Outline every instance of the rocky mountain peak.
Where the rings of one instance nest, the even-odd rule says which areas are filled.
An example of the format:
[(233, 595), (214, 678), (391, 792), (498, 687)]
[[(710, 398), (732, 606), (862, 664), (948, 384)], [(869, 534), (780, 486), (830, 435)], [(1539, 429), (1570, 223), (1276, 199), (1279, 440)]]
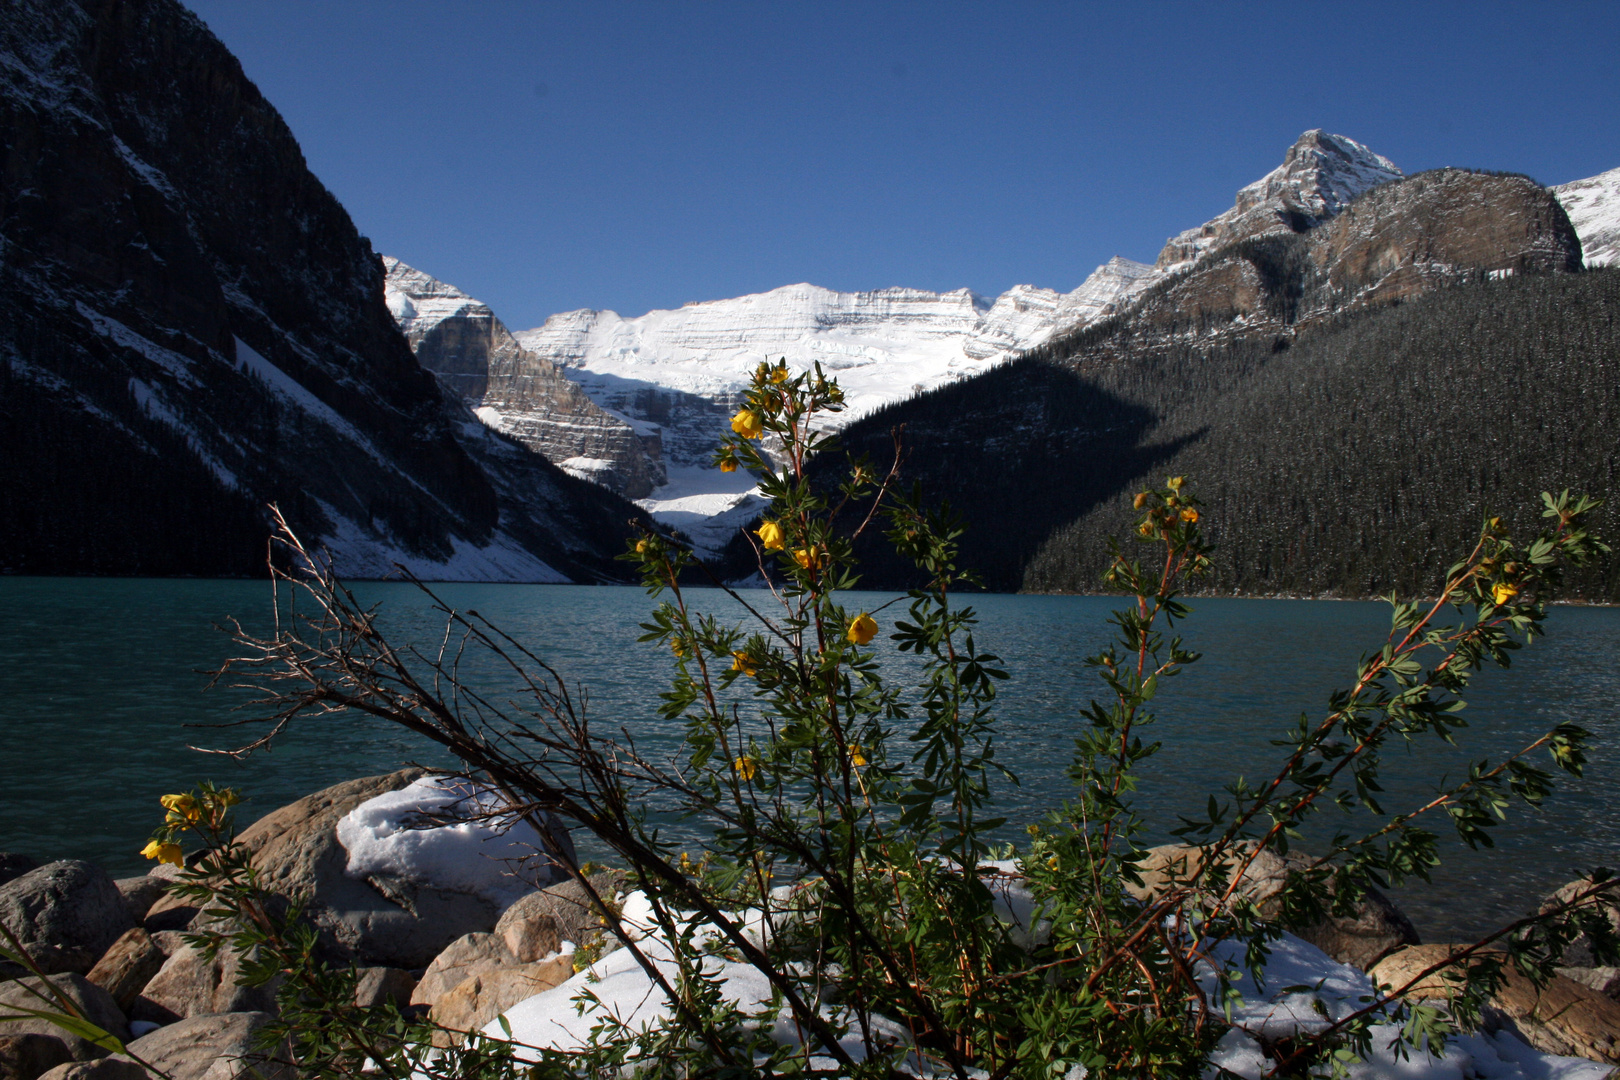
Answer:
[(1565, 209), (1581, 240), (1585, 266), (1592, 267), (1620, 263), (1620, 167), (1589, 178), (1573, 181), (1550, 189)]
[(1270, 233), (1303, 231), (1334, 217), (1361, 193), (1404, 175), (1393, 163), (1357, 141), (1317, 129), (1304, 132), (1289, 149), (1281, 166), (1238, 191), (1233, 208), (1199, 227), (1182, 232), (1168, 241), (1155, 264), (1163, 270), (1196, 260), (1205, 253), (1239, 240)]

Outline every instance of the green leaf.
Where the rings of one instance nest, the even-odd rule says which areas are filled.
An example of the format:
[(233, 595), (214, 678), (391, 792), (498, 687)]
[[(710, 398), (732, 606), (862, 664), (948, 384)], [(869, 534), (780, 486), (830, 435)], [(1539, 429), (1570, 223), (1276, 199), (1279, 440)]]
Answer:
[(31, 1018), (43, 1019), (112, 1053), (125, 1053), (124, 1044), (115, 1036), (84, 1019), (57, 1012), (16, 1005), (5, 1006), (25, 1015), (0, 1015), (0, 1020), (13, 1020)]

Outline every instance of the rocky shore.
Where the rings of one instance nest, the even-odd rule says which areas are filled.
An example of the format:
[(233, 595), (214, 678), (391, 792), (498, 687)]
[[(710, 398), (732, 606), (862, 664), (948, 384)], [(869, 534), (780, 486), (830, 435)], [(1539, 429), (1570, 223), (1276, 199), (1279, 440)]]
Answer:
[[(241, 832), (266, 883), (280, 894), (308, 897), (307, 912), (329, 957), (360, 969), (356, 1006), (389, 1000), (459, 1031), (493, 1028), (498, 1016), (544, 1015), (570, 1000), (586, 956), (598, 959), (612, 948), (583, 890), (552, 867), (525, 866), (516, 879), (502, 862), (466, 860), (466, 844), (480, 842), (461, 826), (393, 832), (370, 808), (396, 806), (433, 786), (419, 769), (338, 784), (280, 808)], [(246, 1071), (254, 1035), (275, 1014), (275, 986), (239, 987), (237, 957), (227, 949), (211, 960), (182, 937), (205, 926), (208, 916), (167, 891), (179, 870), (166, 865), (145, 876), (115, 880), (92, 863), (69, 859), (40, 865), (23, 856), (0, 853), (0, 920), (15, 933), (51, 981), (89, 1019), (176, 1080), (230, 1080)], [(1592, 1078), (1620, 1074), (1570, 1059), (1620, 1066), (1620, 970), (1596, 966), (1583, 941), (1575, 942), (1558, 977), (1541, 989), (1515, 974), (1496, 996), (1484, 1027), (1494, 1056), (1508, 1061), (1514, 1045), (1547, 1064), (1510, 1073), (1486, 1070), (1465, 1075)], [(1420, 942), (1411, 924), (1388, 899), (1373, 893), (1348, 917), (1330, 917), (1288, 939), (1290, 950), (1355, 979), (1397, 986), (1458, 946)], [(146, 1074), (135, 1062), (40, 1019), (0, 1020), (0, 1080), (133, 1080)], [(1285, 880), (1290, 862), (1269, 853), (1258, 859), (1241, 885), (1265, 912)], [(1195, 850), (1165, 846), (1145, 866), (1143, 896), (1185, 870)], [(36, 1002), (15, 966), (0, 973), (0, 1016)], [(623, 878), (610, 870), (590, 879), (601, 896), (617, 895)], [(262, 1063), (252, 1066), (263, 1080), (293, 1080), (292, 1070)], [(1416, 997), (1444, 999), (1446, 987), (1432, 979), (1412, 991)], [(1620, 929), (1620, 903), (1610, 903), (1606, 914)], [(486, 865), (497, 870), (467, 877), (464, 867)]]

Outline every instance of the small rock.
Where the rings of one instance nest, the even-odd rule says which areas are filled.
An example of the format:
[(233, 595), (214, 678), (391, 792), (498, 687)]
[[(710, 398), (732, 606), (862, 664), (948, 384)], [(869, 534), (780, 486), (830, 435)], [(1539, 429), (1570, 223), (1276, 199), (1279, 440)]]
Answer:
[[(110, 994), (78, 973), (59, 973), (48, 977), (53, 990), (45, 987), (37, 977), (0, 983), (0, 1014), (10, 1013), (10, 1006), (44, 1007), (33, 990), (54, 998), (54, 992), (62, 993), (88, 1021), (121, 1040), (130, 1038), (125, 1018)], [(0, 1020), (0, 1036), (43, 1035), (60, 1039), (74, 1060), (83, 1061), (105, 1056), (107, 1051), (84, 1038), (65, 1032), (46, 1019)]]
[[(1531, 1046), (1545, 1053), (1579, 1057), (1620, 1065), (1620, 1004), (1592, 989), (1562, 976), (1555, 976), (1545, 987), (1539, 988), (1528, 978), (1511, 969), (1491, 1000), (1496, 1015), (1488, 1019), (1488, 1026), (1511, 1030)], [(1403, 948), (1380, 961), (1368, 972), (1378, 984), (1398, 989), (1426, 969), (1455, 955), (1466, 946), (1441, 944)], [(1440, 970), (1412, 986), (1404, 995), (1411, 1000), (1448, 999), (1455, 991)]]
[(166, 879), (147, 875), (117, 879), (113, 882), (123, 897), (130, 911), (131, 917), (138, 923), (144, 921), (154, 904), (165, 895), (169, 883)]
[[(1312, 926), (1288, 927), (1293, 933), (1339, 961), (1365, 970), (1395, 949), (1420, 943), (1415, 927), (1386, 896), (1369, 887), (1351, 915), (1342, 917), (1329, 914)], [(1309, 857), (1295, 852), (1285, 857), (1266, 849), (1248, 865), (1238, 891), (1254, 902), (1266, 918), (1276, 917), (1277, 899), (1286, 882), (1288, 873), (1310, 863)], [(1144, 887), (1127, 886), (1139, 900), (1159, 893), (1174, 881), (1184, 881), (1198, 871), (1202, 853), (1192, 845), (1166, 845), (1151, 849), (1141, 866)], [(1236, 855), (1231, 855), (1231, 871), (1236, 870)]]
[(411, 995), (411, 1004), (434, 1005), (440, 997), (471, 976), (498, 968), (514, 966), (518, 963), (499, 936), (491, 933), (470, 933), (454, 941), (439, 954), (428, 967)]
[(402, 1009), (410, 1005), (411, 995), (417, 984), (417, 977), (403, 969), (384, 967), (361, 968), (355, 996), (356, 1005), (363, 1008), (377, 1007), (391, 1000)]
[(438, 999), (431, 1009), (431, 1020), (450, 1031), (434, 1031), (434, 1045), (443, 1047), (461, 1043), (462, 1038), (451, 1035), (451, 1031), (463, 1033), (479, 1030), (518, 1003), (564, 982), (574, 974), (570, 956), (559, 955), (549, 960), (512, 967), (497, 968), (471, 975)]
[[(583, 944), (600, 931), (599, 912), (594, 910), (584, 889), (577, 882), (570, 880), (526, 895), (514, 903), (502, 916), (495, 929), (517, 961), (525, 963), (536, 961), (557, 951), (563, 940)], [(590, 876), (591, 886), (605, 899), (611, 899), (623, 884), (623, 874), (615, 870)]]
[(238, 986), (239, 954), (226, 946), (211, 960), (199, 949), (187, 944), (166, 959), (157, 973), (141, 990), (129, 1009), (130, 1018), (166, 1024), (205, 1014), (223, 1013), (274, 1012), (275, 994), (279, 979), (258, 987)]
[(68, 1063), (49, 1070), (40, 1076), (38, 1080), (149, 1080), (146, 1070), (131, 1059), (117, 1054), (91, 1062)]
[(72, 1061), (72, 1055), (62, 1039), (55, 1036), (36, 1033), (0, 1035), (0, 1080), (32, 1080), (49, 1070)]
[(127, 1012), (145, 985), (156, 975), (163, 965), (165, 956), (144, 929), (137, 927), (125, 932), (108, 950), (87, 975), (88, 980), (108, 991), (121, 1008)]
[(252, 1060), (254, 1034), (273, 1018), (264, 1012), (237, 1012), (197, 1016), (164, 1027), (129, 1044), (131, 1052), (149, 1062), (174, 1080), (232, 1080), (252, 1068), (260, 1080), (295, 1080), (294, 1071), (286, 1066)]
[(106, 872), (86, 861), (64, 860), (40, 866), (0, 886), (0, 921), (14, 932), (42, 970), (48, 973), (87, 972), (120, 935), (134, 924), (123, 898)]
[(31, 857), (20, 853), (0, 852), (0, 886), (38, 867), (39, 863)]

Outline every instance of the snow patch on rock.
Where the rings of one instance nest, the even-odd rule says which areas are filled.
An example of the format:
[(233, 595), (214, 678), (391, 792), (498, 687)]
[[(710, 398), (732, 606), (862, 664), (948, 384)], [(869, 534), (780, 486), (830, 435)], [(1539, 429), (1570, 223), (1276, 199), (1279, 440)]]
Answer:
[(1588, 267), (1604, 266), (1620, 263), (1620, 167), (1591, 177), (1550, 188), (1562, 204), (1581, 241), (1584, 264)]

